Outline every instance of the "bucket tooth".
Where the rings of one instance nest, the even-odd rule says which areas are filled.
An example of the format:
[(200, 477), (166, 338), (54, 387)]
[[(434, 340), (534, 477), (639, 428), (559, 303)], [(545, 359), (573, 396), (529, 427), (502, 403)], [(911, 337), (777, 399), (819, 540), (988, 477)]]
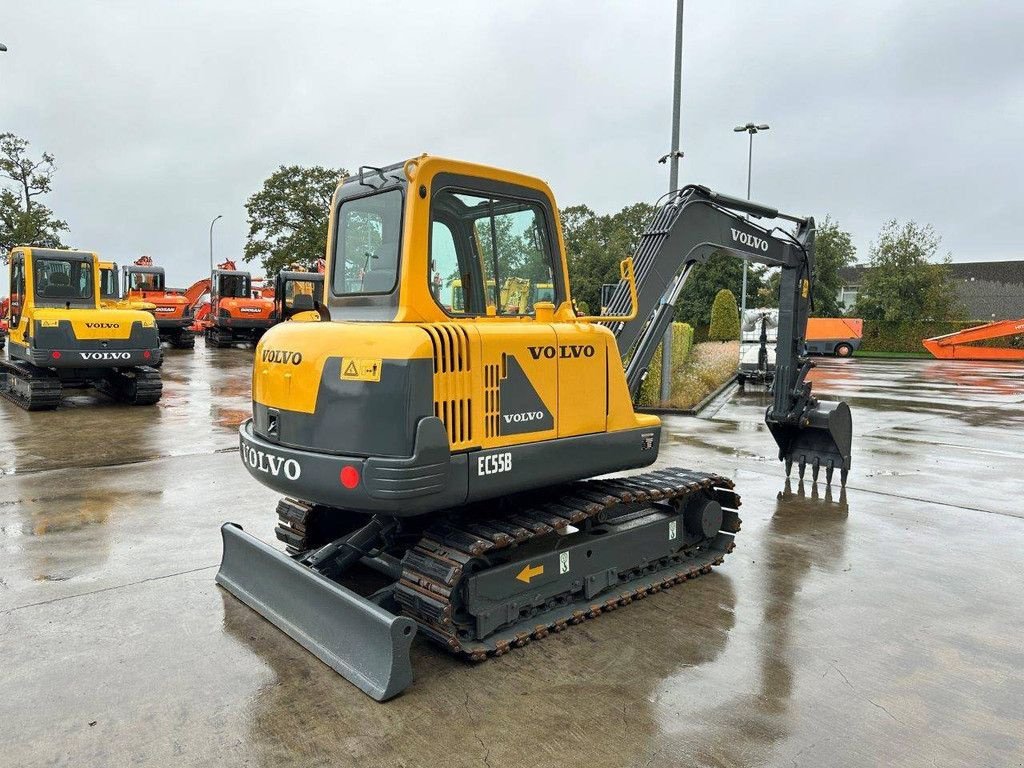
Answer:
[(384, 701), (402, 692), (413, 681), (409, 652), (417, 626), (413, 619), (393, 614), (378, 604), (355, 593), (248, 534), (235, 524), (226, 523), (221, 527), (224, 549), (216, 581), (229, 592), (258, 613), (374, 699)]

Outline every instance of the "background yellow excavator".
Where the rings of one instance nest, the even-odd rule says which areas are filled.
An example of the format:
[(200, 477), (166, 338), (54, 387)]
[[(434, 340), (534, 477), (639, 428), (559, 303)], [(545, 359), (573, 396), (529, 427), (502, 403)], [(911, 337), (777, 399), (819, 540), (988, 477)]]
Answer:
[[(634, 411), (633, 401), (691, 270), (717, 250), (782, 268), (776, 387), (765, 419), (788, 471), (794, 463), (845, 478), (850, 466), (851, 416), (847, 404), (818, 402), (804, 378), (811, 365), (802, 355), (814, 257), (814, 222), (688, 185), (662, 200), (633, 258), (624, 261), (605, 316), (581, 317), (573, 309), (558, 211), (550, 189), (536, 177), (424, 155), (383, 169), (366, 167), (337, 187), (330, 216), (324, 303), (316, 308), (329, 322), (283, 323), (268, 331), (257, 347), (253, 373), (253, 417), (240, 427), (241, 460), (254, 479), (280, 492), (278, 537), (288, 545), (288, 556), (227, 523), (222, 527), (224, 553), (217, 581), (374, 698), (384, 700), (403, 690), (411, 680), (409, 645), (416, 631), (466, 659), (482, 660), (710, 570), (730, 552), (739, 526), (739, 499), (729, 478), (703, 471), (673, 467), (612, 479), (587, 479), (653, 464), (659, 454), (660, 420)], [(448, 301), (437, 275), (458, 275), (461, 301)], [(793, 222), (796, 232), (761, 227), (742, 215)], [(366, 574), (379, 578), (377, 589), (367, 589)]]
[(146, 301), (133, 298), (129, 296), (122, 296), (120, 291), (118, 266), (115, 262), (99, 261), (100, 287), (101, 308), (116, 309), (128, 309), (148, 312), (153, 315), (156, 310), (156, 304)]
[(0, 395), (30, 411), (57, 408), (63, 387), (95, 387), (124, 402), (137, 405), (154, 404), (161, 398), (162, 384), (157, 366), (162, 358), (154, 317), (145, 311), (104, 307), (100, 277), (100, 262), (95, 252), (17, 247), (10, 252), (9, 269), (11, 291), (8, 359), (0, 359)]

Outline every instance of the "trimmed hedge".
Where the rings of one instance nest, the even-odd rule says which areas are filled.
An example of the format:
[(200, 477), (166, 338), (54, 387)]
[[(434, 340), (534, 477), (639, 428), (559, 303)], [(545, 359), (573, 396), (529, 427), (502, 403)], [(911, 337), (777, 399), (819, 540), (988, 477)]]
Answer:
[(740, 323), (738, 306), (734, 295), (729, 289), (722, 289), (716, 294), (711, 311), (711, 319), (709, 333), (710, 341), (732, 341), (740, 339)]
[[(980, 322), (936, 321), (894, 322), (864, 320), (861, 350), (873, 352), (919, 352), (926, 351), (921, 342), (925, 339), (950, 333), (979, 325)], [(996, 345), (1006, 345), (1006, 339), (1000, 339)]]
[[(662, 345), (659, 344), (649, 367), (647, 376), (641, 386), (638, 398), (639, 405), (654, 406), (660, 405)], [(692, 349), (694, 341), (694, 330), (688, 323), (674, 322), (672, 326), (673, 335), (672, 350), (672, 369), (674, 373), (680, 371)]]

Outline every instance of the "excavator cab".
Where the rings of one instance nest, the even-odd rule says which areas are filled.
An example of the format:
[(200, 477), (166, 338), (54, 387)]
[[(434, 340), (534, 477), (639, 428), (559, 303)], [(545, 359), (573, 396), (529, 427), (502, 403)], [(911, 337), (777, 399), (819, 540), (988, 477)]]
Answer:
[(194, 334), (191, 328), (194, 304), (205, 289), (199, 282), (188, 290), (193, 293), (199, 289), (195, 295), (184, 295), (180, 292), (167, 288), (164, 268), (153, 265), (153, 260), (148, 256), (142, 256), (133, 263), (122, 267), (122, 281), (123, 301), (133, 308), (145, 309), (154, 313), (161, 341), (168, 342), (173, 348), (190, 349), (194, 347)]
[[(338, 185), (331, 207), (324, 292), (330, 323), (279, 323), (258, 342), (253, 371), (253, 417), (239, 429), (240, 459), (254, 479), (282, 494), (277, 532), (288, 556), (228, 523), (223, 526), (224, 554), (217, 581), (377, 700), (397, 695), (410, 682), (409, 643), (417, 630), (454, 653), (480, 661), (704, 572), (723, 562), (739, 529), (738, 498), (729, 479), (713, 473), (671, 467), (608, 480), (595, 477), (647, 467), (657, 460), (662, 426), (657, 417), (637, 412), (632, 404), (689, 273), (717, 250), (782, 267), (777, 382), (766, 420), (785, 463), (845, 477), (850, 465), (851, 418), (846, 403), (825, 403), (812, 396), (802, 339), (813, 271), (814, 222), (698, 187), (685, 187), (662, 202), (632, 257), (620, 263), (620, 281), (599, 316), (579, 316), (573, 305), (557, 205), (545, 182), (519, 173), (423, 155), (393, 166), (364, 168)], [(367, 569), (385, 577), (386, 585), (374, 593), (360, 592), (352, 575)], [(742, 215), (792, 221), (797, 231), (780, 237)]]
[(275, 299), (258, 296), (253, 293), (253, 279), (248, 271), (233, 269), (233, 262), (225, 262), (230, 268), (223, 265), (212, 272), (210, 282), (210, 309), (208, 317), (204, 321), (207, 347), (226, 347), (238, 342), (257, 342), (264, 332), (276, 322)]
[(323, 273), (315, 273), (296, 270), (281, 270), (275, 279), (274, 294), (277, 315), (282, 321), (293, 320), (315, 321), (322, 318), (317, 308), (323, 306), (324, 277)]
[(115, 303), (121, 300), (119, 288), (118, 273), (117, 264), (110, 262), (100, 262), (100, 293), (102, 301)]

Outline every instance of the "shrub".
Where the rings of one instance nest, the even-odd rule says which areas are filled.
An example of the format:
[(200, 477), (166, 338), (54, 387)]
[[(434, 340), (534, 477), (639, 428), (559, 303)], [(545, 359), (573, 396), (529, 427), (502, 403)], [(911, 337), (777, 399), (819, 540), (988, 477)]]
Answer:
[[(899, 322), (865, 320), (861, 347), (864, 351), (879, 352), (925, 352), (922, 342), (925, 339), (954, 332), (980, 324), (975, 322), (937, 321), (921, 321)], [(1006, 343), (1003, 338), (1000, 343)]]
[[(693, 346), (694, 330), (688, 323), (672, 323), (673, 335), (672, 351), (673, 355), (672, 367), (673, 377), (672, 392), (676, 390), (678, 383), (677, 377), (682, 369), (690, 354)], [(641, 386), (638, 401), (640, 405), (655, 406), (660, 404), (662, 347), (659, 345), (650, 364), (647, 376)]]
[(738, 308), (734, 294), (729, 289), (722, 289), (717, 293), (712, 306), (709, 338), (713, 341), (729, 341), (740, 340), (740, 324)]

